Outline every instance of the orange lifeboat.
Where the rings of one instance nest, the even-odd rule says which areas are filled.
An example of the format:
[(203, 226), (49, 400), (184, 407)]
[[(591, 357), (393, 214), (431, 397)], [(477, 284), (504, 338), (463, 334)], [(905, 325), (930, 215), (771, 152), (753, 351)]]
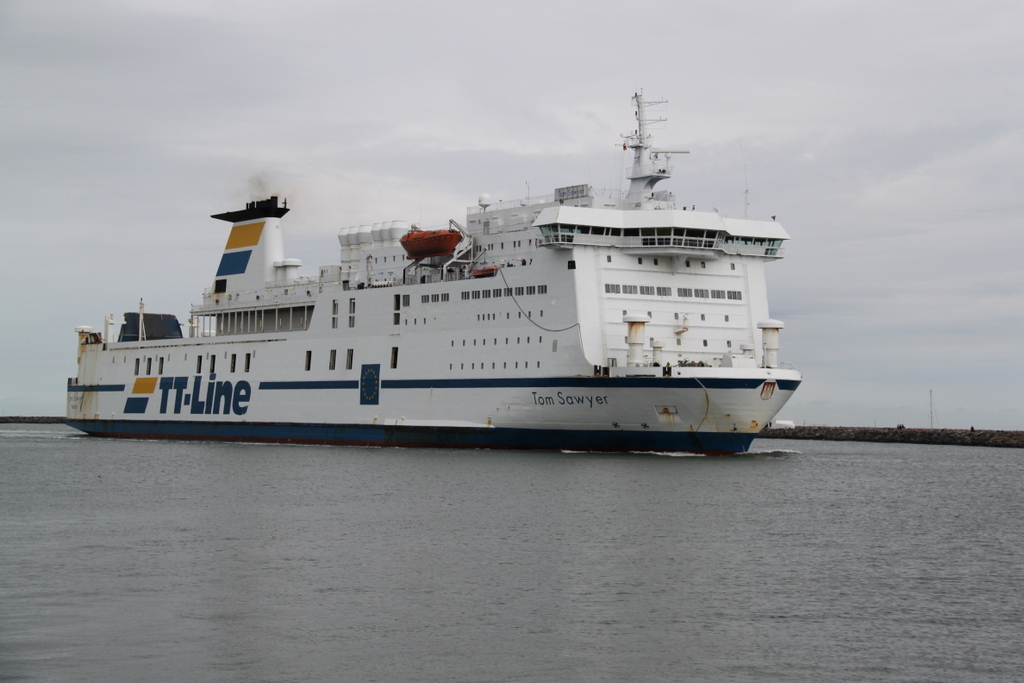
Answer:
[(498, 270), (498, 265), (493, 265), (471, 271), (471, 278), (481, 278), (494, 277)]
[(410, 259), (420, 259), (435, 256), (444, 256), (452, 254), (464, 235), (455, 229), (437, 230), (421, 230), (413, 229), (400, 238), (400, 243), (407, 253)]

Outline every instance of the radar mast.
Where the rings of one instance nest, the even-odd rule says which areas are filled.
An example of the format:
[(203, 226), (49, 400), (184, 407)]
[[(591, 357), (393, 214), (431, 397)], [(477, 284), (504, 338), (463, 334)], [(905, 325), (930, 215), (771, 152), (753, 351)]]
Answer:
[(648, 106), (667, 104), (667, 100), (657, 101), (645, 101), (642, 91), (632, 97), (636, 107), (637, 129), (631, 134), (622, 136), (624, 149), (632, 149), (634, 153), (633, 166), (627, 177), (631, 181), (626, 201), (639, 203), (652, 198), (654, 184), (671, 176), (671, 155), (675, 153), (686, 154), (689, 150), (666, 150), (654, 149), (651, 144), (651, 136), (647, 131), (648, 124), (664, 122), (666, 118), (648, 118), (646, 110)]

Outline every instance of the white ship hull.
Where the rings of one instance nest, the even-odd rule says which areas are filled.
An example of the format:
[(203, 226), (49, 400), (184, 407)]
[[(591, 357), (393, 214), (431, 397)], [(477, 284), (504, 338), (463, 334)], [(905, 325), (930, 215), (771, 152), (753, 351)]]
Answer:
[(688, 451), (722, 453), (742, 451), (777, 412), (800, 383), (799, 376), (788, 370), (732, 371), (724, 374), (711, 368), (693, 368), (707, 372), (679, 374), (669, 377), (558, 377), (454, 379), (404, 379), (375, 363), (360, 366), (355, 380), (304, 379), (264, 381), (227, 374), (160, 377), (155, 385), (130, 377), (95, 385), (71, 385), (68, 395), (69, 424), (92, 434), (144, 438), (179, 438), (335, 444), (644, 451)]

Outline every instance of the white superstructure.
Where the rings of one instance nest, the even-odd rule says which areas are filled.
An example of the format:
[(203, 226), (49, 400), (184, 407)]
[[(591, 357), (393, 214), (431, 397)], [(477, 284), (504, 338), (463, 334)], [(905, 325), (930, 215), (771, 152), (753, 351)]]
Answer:
[(776, 414), (801, 381), (800, 373), (778, 361), (781, 322), (770, 319), (763, 264), (780, 258), (787, 234), (777, 222), (731, 219), (677, 205), (673, 195), (653, 188), (671, 174), (671, 151), (653, 149), (647, 131), (646, 102), (637, 95), (637, 132), (624, 137), (624, 147), (635, 152), (628, 192), (621, 194), (597, 191), (587, 185), (563, 186), (550, 196), (494, 205), (484, 194), (464, 222), (425, 232), (400, 220), (341, 228), (339, 264), (320, 267), (317, 277), (300, 277), (298, 260), (286, 258), (281, 221), (289, 209), (274, 197), (215, 217), (233, 224), (214, 280), (180, 334), (173, 316), (127, 313), (117, 341), (109, 318), (103, 335), (79, 329), (79, 373), (68, 385), (68, 423), (99, 435), (356, 444), (725, 452), (743, 451)]

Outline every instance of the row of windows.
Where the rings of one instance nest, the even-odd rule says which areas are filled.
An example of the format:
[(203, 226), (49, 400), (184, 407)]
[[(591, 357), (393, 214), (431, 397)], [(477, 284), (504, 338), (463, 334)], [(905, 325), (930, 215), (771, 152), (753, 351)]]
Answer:
[[(691, 261), (687, 258), (684, 262), (685, 267), (690, 269), (691, 265)], [(736, 269), (736, 263), (730, 263), (730, 270), (735, 271)], [(706, 268), (706, 261), (700, 261), (700, 268)], [(643, 257), (637, 257), (638, 264), (643, 265)], [(655, 266), (659, 265), (659, 261), (657, 258), (653, 258), (653, 263)], [(611, 263), (611, 256), (607, 256), (607, 261)]]
[[(477, 314), (477, 321), (484, 321), (499, 320), (501, 314), (489, 313)], [(523, 319), (523, 311), (519, 310), (517, 314), (519, 319)], [(532, 318), (532, 311), (526, 311), (526, 318)], [(540, 317), (544, 317), (544, 311), (540, 309), (539, 313)], [(510, 312), (506, 312), (506, 320), (510, 320)]]
[[(481, 346), (487, 346), (488, 340), (485, 338), (480, 340), (474, 339), (472, 341), (472, 346), (477, 346), (479, 341)], [(492, 345), (496, 346), (500, 344), (498, 338), (492, 338)], [(504, 340), (504, 345), (511, 345), (510, 337), (506, 337)], [(516, 344), (521, 344), (524, 337), (516, 337)], [(543, 336), (537, 336), (537, 343), (543, 343)], [(527, 336), (525, 339), (527, 344), (531, 343), (532, 336)], [(467, 346), (467, 340), (464, 339), (460, 341), (463, 347)], [(553, 351), (557, 350), (557, 339), (553, 344)], [(451, 340), (451, 346), (455, 347), (455, 340)]]
[[(338, 353), (336, 349), (330, 349), (328, 356), (328, 370), (333, 371), (337, 369), (338, 361)], [(354, 349), (346, 349), (344, 368), (346, 370), (352, 370), (354, 366)], [(390, 366), (392, 369), (397, 368), (398, 363), (399, 347), (391, 347), (391, 353)], [(313, 364), (312, 351), (307, 349), (305, 356), (304, 371), (311, 371)]]
[[(156, 375), (164, 375), (165, 358), (161, 356), (156, 358), (150, 357), (135, 359), (134, 370), (135, 377), (142, 374), (142, 363), (145, 362), (145, 376), (153, 375), (153, 361), (157, 360)], [(203, 370), (204, 358), (208, 358), (207, 373), (216, 373), (216, 362), (217, 358), (215, 354), (210, 354), (209, 356), (197, 355), (195, 374), (202, 374)], [(231, 354), (227, 357), (228, 363), (228, 371), (232, 373), (239, 371), (238, 354)], [(246, 352), (241, 370), (246, 373), (250, 372), (252, 358), (254, 354)]]
[[(478, 369), (483, 370), (488, 369), (487, 364), (483, 362), (477, 363), (474, 362), (469, 364), (471, 365), (470, 370)], [(511, 369), (519, 369), (520, 365), (520, 361), (513, 361), (512, 364)], [(510, 361), (503, 361), (502, 364), (503, 365), (502, 369), (510, 369)], [(489, 369), (496, 370), (497, 362), (491, 362)], [(523, 368), (530, 368), (530, 361), (523, 361)], [(535, 361), (535, 368), (541, 368), (541, 361)], [(460, 363), (460, 370), (465, 370), (465, 363)], [(450, 370), (454, 370), (454, 364), (450, 362), (449, 367)]]
[[(702, 313), (701, 312), (700, 317), (700, 321), (706, 321), (706, 314)], [(681, 320), (680, 315), (677, 311), (674, 315), (675, 320)], [(724, 315), (724, 322), (730, 322), (730, 315)], [(654, 318), (649, 311), (648, 316)], [(623, 315), (626, 315), (628, 313), (625, 311), (623, 311)]]
[[(687, 258), (684, 262), (686, 268), (691, 268), (691, 261)], [(643, 265), (644, 261), (643, 257), (638, 257), (637, 261), (639, 265)], [(659, 266), (659, 258), (653, 258), (653, 265)], [(700, 261), (700, 268), (706, 268), (706, 261)], [(612, 256), (607, 254), (606, 259), (608, 263), (612, 262)], [(730, 270), (736, 270), (736, 266), (735, 263), (730, 263)]]
[[(683, 339), (676, 337), (676, 346), (683, 346)], [(727, 348), (732, 349), (732, 341), (726, 341)], [(709, 346), (707, 339), (702, 340), (704, 348)], [(651, 338), (651, 343), (653, 347), (654, 338)], [(628, 343), (628, 337), (627, 339), (627, 345)]]
[(664, 246), (713, 248), (719, 239), (728, 244), (736, 244), (773, 247), (777, 248), (781, 246), (783, 240), (777, 240), (744, 236), (736, 236), (712, 230), (673, 227), (623, 229), (592, 226), (568, 225), (557, 224), (539, 227), (548, 242), (573, 242), (573, 235), (600, 235), (634, 237), (641, 237), (645, 246)]
[[(146, 357), (145, 360), (146, 368), (145, 375), (149, 376), (153, 374), (153, 364), (154, 358), (150, 357)], [(139, 377), (141, 370), (141, 364), (143, 359), (136, 357), (134, 367), (134, 375)], [(157, 375), (162, 375), (164, 371), (164, 357), (159, 357), (156, 359), (158, 363)]]
[[(489, 250), (505, 249), (505, 242), (494, 242), (482, 246)], [(509, 243), (511, 249), (522, 249), (524, 242), (523, 240), (514, 240)], [(529, 239), (525, 241), (525, 242), (528, 247), (540, 244), (540, 240)], [(483, 221), (484, 235), (489, 234), (489, 221)]]
[(619, 236), (672, 236), (711, 241), (713, 243), (720, 235), (719, 231), (693, 228), (664, 227), (656, 228), (610, 228), (595, 226), (571, 225), (556, 224), (540, 226), (541, 234), (585, 234)]
[(759, 238), (739, 236), (727, 235), (725, 238), (725, 244), (736, 244), (775, 247), (782, 247), (782, 240), (775, 239)]
[[(609, 294), (635, 294), (653, 296), (672, 296), (672, 288), (668, 287), (639, 286), (633, 285), (605, 284), (605, 292)], [(677, 288), (677, 296), (684, 298), (703, 298), (737, 300), (742, 300), (742, 292), (735, 290), (715, 290), (687, 288)]]
[[(328, 370), (332, 371), (337, 369), (337, 350), (333, 349), (329, 351)], [(345, 361), (345, 369), (350, 371), (353, 367), (354, 361), (354, 349), (347, 349)], [(312, 365), (312, 351), (307, 350), (305, 360), (305, 370), (310, 372)]]
[[(470, 300), (519, 296), (529, 296), (547, 293), (547, 285), (539, 285), (535, 286), (525, 286), (463, 291), (461, 295), (461, 300)], [(449, 302), (449, 293), (421, 294), (421, 304)], [(410, 306), (410, 295), (395, 295), (395, 310), (399, 310), (400, 305), (406, 307)]]
[(537, 286), (523, 286), (512, 288), (500, 288), (480, 290), (465, 291), (461, 293), (462, 300), (495, 298), (518, 296), (529, 296), (547, 293), (547, 285), (539, 285)]
[[(683, 346), (683, 339), (677, 336), (676, 341), (676, 346)], [(653, 348), (656, 340), (654, 337), (649, 337), (649, 345)], [(627, 336), (622, 338), (628, 347), (629, 341), (629, 337)], [(732, 341), (726, 341), (727, 348), (732, 349)], [(703, 344), (704, 347), (708, 347), (708, 340), (704, 339)]]

